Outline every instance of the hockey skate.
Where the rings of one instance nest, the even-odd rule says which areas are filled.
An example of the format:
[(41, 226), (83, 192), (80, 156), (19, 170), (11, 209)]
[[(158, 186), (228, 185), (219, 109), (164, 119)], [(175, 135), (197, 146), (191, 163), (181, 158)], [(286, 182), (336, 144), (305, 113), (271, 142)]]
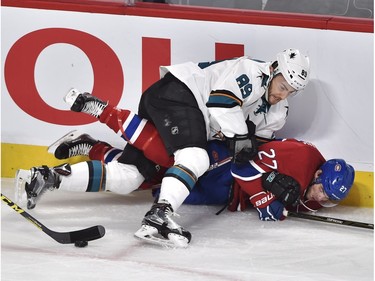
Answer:
[(156, 244), (164, 246), (168, 248), (186, 248), (191, 240), (191, 233), (184, 229), (171, 219), (171, 216), (176, 215), (173, 211), (171, 205), (167, 202), (163, 203), (154, 203), (154, 204), (149, 212), (147, 212), (142, 222), (142, 226), (134, 235), (138, 238), (143, 240), (149, 243)]
[(75, 112), (83, 112), (93, 116), (97, 118), (99, 118), (104, 109), (107, 105), (108, 103), (103, 101), (98, 98), (93, 96), (89, 93), (86, 92), (84, 93), (79, 92), (78, 90), (73, 88), (68, 93), (65, 97), (64, 100), (70, 107), (70, 111), (71, 110)]
[(48, 152), (54, 155), (57, 159), (66, 159), (75, 156), (88, 156), (91, 149), (99, 141), (92, 138), (87, 134), (83, 134), (76, 130), (73, 130), (59, 139), (54, 143), (48, 147)]
[(45, 166), (37, 167), (33, 167), (29, 170), (18, 170), (16, 174), (16, 188), (18, 189), (23, 187), (26, 193), (27, 199), (27, 209), (33, 209), (36, 205), (37, 201), (39, 201), (41, 196), (48, 190), (52, 191), (53, 190), (59, 187), (61, 181), (60, 179), (60, 175), (68, 175), (71, 173), (70, 164), (64, 164), (59, 166), (52, 168)]

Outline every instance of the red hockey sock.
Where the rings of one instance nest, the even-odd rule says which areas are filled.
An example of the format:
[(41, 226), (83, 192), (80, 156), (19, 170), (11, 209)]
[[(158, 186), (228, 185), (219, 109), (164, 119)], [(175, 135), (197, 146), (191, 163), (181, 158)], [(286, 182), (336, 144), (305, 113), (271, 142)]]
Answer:
[(147, 158), (159, 165), (166, 167), (173, 165), (174, 159), (170, 157), (166, 150), (162, 140), (155, 127), (152, 123), (147, 120), (142, 118), (130, 111), (121, 109), (108, 104), (99, 118), (100, 122), (105, 124), (115, 132), (122, 135), (120, 136), (130, 144), (142, 151)]
[(90, 160), (99, 160), (103, 162), (105, 162), (105, 157), (106, 153), (110, 151), (113, 147), (108, 144), (108, 143), (98, 141), (93, 147), (92, 147), (89, 153), (89, 156)]

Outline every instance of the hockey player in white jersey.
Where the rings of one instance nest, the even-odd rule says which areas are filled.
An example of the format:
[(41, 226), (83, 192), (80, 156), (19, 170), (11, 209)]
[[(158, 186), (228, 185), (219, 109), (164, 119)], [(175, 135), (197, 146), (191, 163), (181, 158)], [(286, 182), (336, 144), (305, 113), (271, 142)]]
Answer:
[[(163, 78), (146, 90), (141, 99), (139, 109), (139, 115), (153, 122), (158, 131), (169, 154), (174, 155), (174, 165), (167, 170), (162, 181), (160, 195), (158, 200), (145, 215), (140, 230), (135, 234), (139, 237), (153, 236), (170, 228), (175, 230), (164, 237), (168, 239), (178, 239), (190, 241), (190, 233), (175, 223), (171, 218), (172, 214), (179, 208), (194, 186), (197, 180), (209, 168), (209, 160), (206, 149), (207, 140), (214, 139), (220, 139), (227, 142), (234, 156), (235, 161), (248, 161), (256, 155), (254, 139), (254, 133), (258, 132), (261, 137), (272, 138), (274, 130), (278, 130), (284, 125), (288, 109), (286, 98), (297, 91), (304, 89), (308, 83), (310, 71), (308, 58), (295, 49), (288, 49), (278, 54), (276, 61), (265, 63), (252, 60), (248, 57), (244, 57), (204, 65), (191, 63), (161, 67), (161, 74)], [(276, 107), (276, 111), (272, 111), (273, 115), (272, 125), (264, 120), (264, 113), (268, 113), (272, 107)], [(261, 100), (264, 109), (254, 107), (255, 103)], [(255, 115), (262, 110), (262, 119)]]
[[(275, 131), (284, 125), (288, 110), (286, 98), (292, 94), (305, 88), (309, 80), (309, 59), (295, 49), (288, 49), (278, 54), (274, 62), (261, 62), (245, 57), (218, 62), (197, 64), (191, 63), (161, 67), (161, 79), (144, 92), (141, 99), (138, 113), (140, 117), (150, 121), (154, 124), (169, 156), (173, 156), (173, 164), (166, 172), (162, 181), (159, 199), (146, 214), (142, 222), (141, 229), (135, 234), (139, 237), (143, 237), (166, 233), (165, 238), (190, 242), (191, 234), (173, 221), (171, 217), (189, 194), (198, 179), (209, 168), (209, 158), (207, 152), (207, 140), (218, 139), (227, 142), (235, 161), (249, 161), (256, 153), (256, 146), (254, 142), (254, 134), (266, 139), (272, 139)], [(113, 125), (119, 122), (118, 112), (116, 108), (108, 108), (108, 104), (88, 94), (73, 90), (64, 98), (73, 111), (87, 113), (96, 117), (102, 122)], [(152, 161), (152, 145), (139, 147), (147, 157)], [(167, 163), (156, 163), (169, 168)]]

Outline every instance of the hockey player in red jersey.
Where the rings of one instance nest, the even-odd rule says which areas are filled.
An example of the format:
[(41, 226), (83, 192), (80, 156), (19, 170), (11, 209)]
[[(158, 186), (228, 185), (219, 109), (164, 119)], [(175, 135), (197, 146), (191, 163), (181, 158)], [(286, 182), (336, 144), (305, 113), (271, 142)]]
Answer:
[(238, 209), (243, 210), (250, 204), (257, 208), (260, 220), (284, 220), (284, 206), (289, 210), (306, 211), (315, 211), (324, 206), (333, 206), (346, 197), (353, 184), (355, 173), (353, 167), (341, 159), (333, 159), (326, 161), (316, 147), (309, 143), (292, 139), (273, 141), (262, 145), (256, 158), (245, 164), (233, 164), (231, 170), (236, 182), (234, 194), (228, 210), (234, 211)]

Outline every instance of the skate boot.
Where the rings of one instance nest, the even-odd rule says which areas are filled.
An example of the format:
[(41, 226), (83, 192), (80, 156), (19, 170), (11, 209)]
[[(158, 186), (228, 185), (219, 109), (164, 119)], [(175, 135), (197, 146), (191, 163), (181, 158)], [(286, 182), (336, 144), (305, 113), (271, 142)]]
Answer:
[(75, 112), (83, 112), (93, 116), (97, 118), (99, 118), (105, 107), (107, 106), (108, 102), (105, 102), (96, 97), (92, 96), (91, 94), (86, 92), (84, 93), (79, 92), (77, 89), (71, 89), (65, 97), (64, 100), (70, 107), (70, 111), (71, 110)]
[(88, 156), (90, 151), (95, 144), (99, 142), (87, 134), (80, 133), (76, 130), (74, 130), (65, 135), (58, 140), (54, 143), (48, 148), (48, 152), (53, 154), (58, 159), (66, 159), (75, 156)]
[(142, 222), (141, 228), (134, 234), (136, 237), (146, 241), (147, 242), (162, 245), (166, 247), (179, 248), (186, 248), (191, 240), (191, 233), (184, 229), (171, 219), (171, 216), (176, 215), (173, 211), (171, 205), (167, 202), (162, 202), (158, 203), (154, 203), (154, 204), (149, 212), (147, 212)]
[(39, 201), (41, 196), (48, 190), (52, 191), (53, 190), (59, 188), (60, 182), (61, 182), (60, 175), (64, 175), (65, 176), (71, 174), (71, 168), (69, 164), (65, 164), (51, 168), (45, 166), (37, 167), (33, 167), (29, 170), (18, 170), (16, 176), (16, 182), (17, 186), (20, 186), (19, 182), (25, 182), (25, 190), (27, 197), (27, 209), (33, 209), (36, 205), (37, 201)]

